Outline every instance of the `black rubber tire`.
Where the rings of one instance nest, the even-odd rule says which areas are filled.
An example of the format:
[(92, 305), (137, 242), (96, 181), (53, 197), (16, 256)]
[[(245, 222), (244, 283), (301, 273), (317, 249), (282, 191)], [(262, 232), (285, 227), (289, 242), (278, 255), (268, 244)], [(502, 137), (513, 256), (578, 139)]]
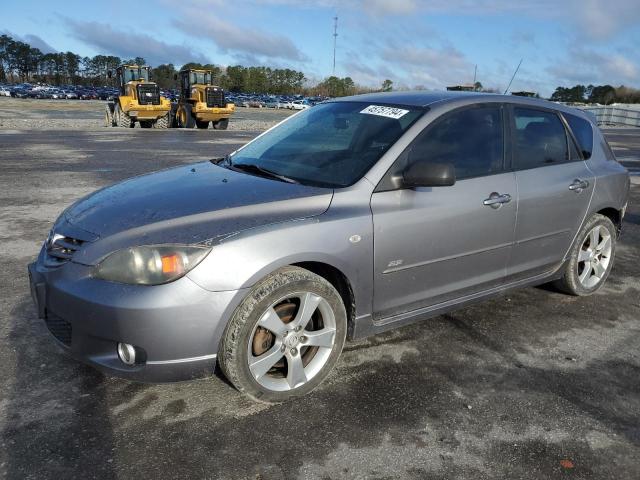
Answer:
[[(600, 214), (595, 214), (587, 220), (578, 234), (570, 252), (569, 258), (563, 276), (552, 284), (558, 289), (565, 293), (576, 296), (587, 296), (599, 290), (605, 283), (610, 273), (614, 263), (617, 239), (617, 229), (608, 217)], [(580, 282), (578, 276), (578, 258), (579, 252), (585, 240), (586, 235), (597, 225), (601, 225), (608, 229), (611, 236), (612, 249), (609, 264), (600, 282), (591, 288), (584, 287)]]
[[(347, 327), (347, 316), (341, 296), (333, 286), (323, 278), (305, 269), (288, 266), (278, 270), (256, 284), (235, 311), (226, 327), (218, 352), (218, 362), (227, 379), (243, 394), (257, 401), (268, 403), (278, 403), (307, 394), (319, 385), (327, 376), (336, 364), (345, 342)], [(265, 310), (274, 302), (292, 292), (301, 290), (309, 291), (321, 296), (328, 302), (332, 309), (336, 320), (336, 329), (335, 342), (326, 364), (311, 380), (295, 389), (281, 392), (268, 390), (256, 382), (249, 370), (247, 346), (255, 325)]]
[(230, 119), (226, 118), (213, 123), (215, 124), (213, 125), (214, 129), (222, 130), (226, 130), (228, 128), (229, 120)]
[(121, 110), (120, 104), (116, 102), (114, 110), (114, 115), (117, 119), (117, 125), (124, 128), (133, 128), (135, 125), (135, 121), (126, 113)]
[(170, 113), (167, 113), (167, 114), (163, 116), (158, 118), (157, 120), (153, 122), (153, 128), (158, 129), (165, 129), (169, 128), (170, 120)]
[(152, 128), (154, 121), (152, 120), (142, 120), (139, 122), (141, 128)]
[(196, 125), (198, 129), (208, 129), (210, 121), (204, 121), (196, 120)]
[[(179, 106), (177, 112), (178, 124), (180, 128), (190, 128), (190, 129), (194, 128), (196, 124), (195, 119), (192, 113), (192, 105), (187, 103), (186, 103)], [(185, 117), (184, 121), (181, 120), (181, 111), (184, 111)]]
[(105, 126), (108, 127), (113, 127), (117, 125), (115, 125), (114, 112), (114, 106), (113, 102), (107, 102), (105, 106)]

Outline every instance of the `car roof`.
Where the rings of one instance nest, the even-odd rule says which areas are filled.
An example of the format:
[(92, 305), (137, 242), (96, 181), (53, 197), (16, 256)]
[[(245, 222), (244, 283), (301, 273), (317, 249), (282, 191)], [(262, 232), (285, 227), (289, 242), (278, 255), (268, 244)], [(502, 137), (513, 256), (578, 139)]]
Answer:
[(497, 102), (514, 103), (548, 108), (586, 117), (583, 111), (560, 104), (537, 98), (479, 92), (439, 91), (405, 91), (401, 92), (380, 92), (336, 98), (329, 102), (353, 102), (378, 103), (403, 106), (424, 108), (435, 104), (452, 103), (459, 103), (466, 104), (476, 102)]

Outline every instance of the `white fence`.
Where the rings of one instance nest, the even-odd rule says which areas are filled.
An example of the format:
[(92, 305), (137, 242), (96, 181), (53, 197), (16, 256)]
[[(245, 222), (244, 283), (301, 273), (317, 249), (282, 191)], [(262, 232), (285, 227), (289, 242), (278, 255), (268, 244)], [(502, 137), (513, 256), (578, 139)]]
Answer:
[(596, 118), (599, 125), (616, 125), (636, 127), (640, 127), (640, 105), (613, 105), (611, 106), (600, 106), (578, 107), (583, 110), (593, 114)]

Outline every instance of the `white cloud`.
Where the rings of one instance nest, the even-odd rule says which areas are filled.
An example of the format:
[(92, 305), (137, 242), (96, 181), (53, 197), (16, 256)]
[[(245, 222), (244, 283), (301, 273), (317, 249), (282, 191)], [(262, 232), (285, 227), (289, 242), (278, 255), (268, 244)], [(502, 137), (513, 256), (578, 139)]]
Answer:
[(203, 13), (201, 9), (193, 9), (189, 8), (182, 17), (174, 20), (174, 25), (184, 33), (200, 39), (207, 38), (216, 44), (222, 52), (228, 52), (243, 58), (249, 55), (253, 57), (263, 56), (270, 58), (277, 58), (295, 61), (307, 61), (306, 57), (295, 45), (292, 40), (281, 34), (271, 33), (258, 29), (235, 25), (214, 15)]
[(640, 81), (640, 71), (636, 62), (619, 53), (603, 52), (578, 46), (571, 48), (567, 58), (557, 60), (546, 70), (559, 82), (566, 85), (578, 83), (584, 83), (599, 84), (606, 83), (614, 85), (628, 84), (637, 85)]
[(164, 42), (146, 34), (116, 29), (107, 24), (91, 21), (82, 21), (65, 18), (64, 20), (73, 36), (84, 43), (96, 48), (101, 54), (111, 54), (126, 58), (134, 58), (139, 56), (145, 58), (150, 64), (155, 65), (163, 63), (174, 63), (180, 65), (191, 61), (207, 63), (208, 59), (188, 46), (171, 44)]

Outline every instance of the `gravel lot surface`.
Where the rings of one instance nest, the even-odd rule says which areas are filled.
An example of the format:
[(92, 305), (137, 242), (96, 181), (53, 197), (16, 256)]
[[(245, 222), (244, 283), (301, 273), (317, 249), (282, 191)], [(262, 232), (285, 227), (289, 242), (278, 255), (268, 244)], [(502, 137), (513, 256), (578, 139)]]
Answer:
[[(71, 129), (94, 130), (104, 129), (105, 101), (19, 99), (7, 97), (0, 97), (0, 129), (25, 129), (48, 130)], [(230, 121), (229, 130), (264, 130), (272, 126), (293, 113), (289, 110), (280, 110), (261, 108), (237, 108)], [(137, 123), (136, 128), (140, 128)]]
[[(0, 101), (0, 307), (0, 478), (48, 478), (331, 479), (443, 479), (640, 478), (640, 262), (640, 186), (634, 185), (614, 270), (603, 291), (589, 298), (568, 297), (546, 288), (530, 288), (363, 341), (349, 343), (334, 374), (315, 392), (300, 401), (274, 406), (251, 404), (217, 375), (198, 381), (164, 385), (142, 385), (108, 377), (66, 358), (57, 350), (31, 304), (25, 266), (34, 258), (55, 217), (71, 202), (94, 189), (137, 174), (226, 154), (255, 135), (257, 131), (217, 131), (80, 129), (25, 130), (4, 117), (7, 103)], [(640, 132), (609, 130), (607, 134), (629, 167), (640, 167)]]

